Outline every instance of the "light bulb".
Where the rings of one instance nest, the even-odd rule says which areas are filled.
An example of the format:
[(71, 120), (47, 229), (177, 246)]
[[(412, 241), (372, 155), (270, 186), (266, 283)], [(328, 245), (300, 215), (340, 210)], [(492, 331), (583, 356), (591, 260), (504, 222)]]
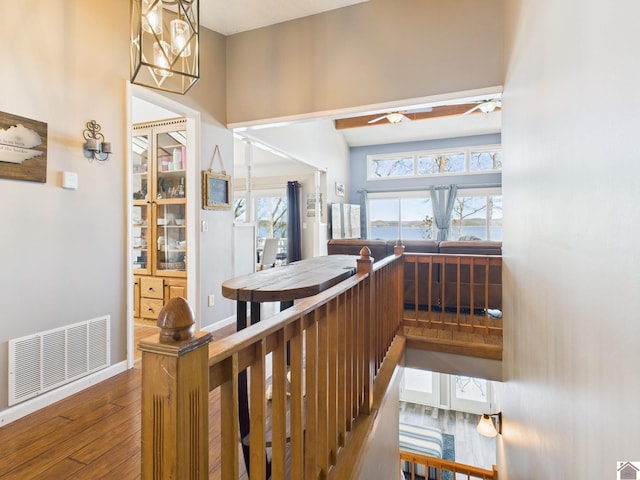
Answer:
[(143, 0), (142, 5), (142, 27), (145, 32), (150, 33), (154, 33), (157, 35), (162, 35), (162, 25), (163, 21), (162, 12), (162, 4), (160, 0), (155, 1), (153, 0)]
[(166, 41), (162, 41), (154, 43), (153, 50), (154, 65), (161, 68), (154, 68), (154, 74), (164, 77), (172, 76), (173, 72), (163, 69), (170, 69), (170, 61), (169, 57), (170, 53), (170, 46)]
[(186, 21), (179, 19), (175, 19), (170, 22), (171, 32), (171, 44), (172, 54), (179, 55), (182, 57), (187, 57), (191, 55), (191, 49), (189, 43), (189, 25)]

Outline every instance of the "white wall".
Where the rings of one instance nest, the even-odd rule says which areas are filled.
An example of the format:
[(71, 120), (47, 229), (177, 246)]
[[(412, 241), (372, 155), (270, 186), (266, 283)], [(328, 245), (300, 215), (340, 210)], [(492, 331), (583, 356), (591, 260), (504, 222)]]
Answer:
[(503, 435), (498, 446), (500, 478), (616, 478), (617, 460), (637, 460), (640, 442), (638, 360), (640, 329), (637, 299), (640, 288), (639, 264), (640, 211), (636, 197), (640, 166), (638, 155), (638, 112), (640, 108), (640, 58), (636, 53), (640, 38), (637, 20), (640, 15), (640, 3), (628, 0), (612, 3), (592, 1), (507, 0), (506, 77), (503, 100), (503, 181), (504, 225), (505, 383), (497, 395), (504, 415)]
[[(258, 190), (263, 186), (272, 187), (277, 184), (285, 187), (288, 180), (297, 180), (303, 185), (301, 198), (302, 210), (302, 250), (303, 258), (326, 254), (327, 218), (327, 204), (336, 201), (345, 201), (343, 197), (338, 198), (335, 194), (335, 181), (345, 184), (348, 191), (349, 179), (349, 148), (341, 133), (335, 130), (332, 120), (312, 120), (275, 127), (251, 129), (242, 133), (252, 139), (274, 148), (296, 160), (285, 163), (278, 157), (267, 154), (258, 147), (254, 147), (254, 190)], [(315, 193), (316, 187), (315, 171), (322, 170), (320, 177), (320, 191), (322, 195), (322, 206), (320, 222), (314, 217), (306, 217), (306, 195)], [(238, 146), (236, 162), (241, 164), (244, 148)], [(289, 174), (285, 173), (284, 169), (289, 169)]]

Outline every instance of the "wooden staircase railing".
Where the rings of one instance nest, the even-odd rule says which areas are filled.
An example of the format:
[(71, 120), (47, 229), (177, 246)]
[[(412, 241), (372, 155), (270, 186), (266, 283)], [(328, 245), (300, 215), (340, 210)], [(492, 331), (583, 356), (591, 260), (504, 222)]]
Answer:
[[(208, 345), (208, 366), (203, 369), (202, 356), (210, 339), (208, 334), (186, 335), (193, 323), (192, 316), (186, 321), (188, 306), (183, 299), (172, 300), (161, 313), (159, 323), (163, 330), (159, 338), (151, 337), (141, 341), (143, 385), (142, 477), (146, 479), (181, 478), (208, 478), (208, 442), (202, 442), (202, 431), (208, 432), (208, 402), (202, 400), (202, 391), (210, 392), (220, 387), (221, 416), (219, 454), (223, 479), (239, 479), (241, 442), (248, 443), (250, 452), (249, 478), (289, 478), (331, 478), (333, 467), (339, 464), (349, 442), (354, 421), (370, 415), (374, 402), (374, 381), (400, 328), (401, 314), (402, 255), (398, 254), (374, 264), (367, 249), (363, 249), (355, 275), (319, 294), (303, 299), (285, 311)], [(250, 436), (240, 440), (238, 414), (238, 375), (247, 369), (249, 373)], [(272, 399), (267, 401), (266, 363), (268, 354), (272, 354)], [(290, 366), (288, 373), (285, 355), (289, 343)], [(198, 468), (185, 469), (183, 464), (197, 464)], [(395, 294), (389, 294), (389, 285), (397, 289)], [(348, 462), (357, 464), (351, 453)], [(270, 461), (265, 461), (268, 445)], [(181, 462), (175, 460), (188, 453)]]
[[(494, 464), (492, 470), (483, 469), (481, 468), (423, 455), (401, 451), (400, 456), (401, 462), (408, 462), (412, 465), (410, 473), (405, 472), (405, 480), (415, 480), (422, 477), (417, 477), (416, 470), (418, 465), (423, 466), (426, 472), (432, 469), (431, 473), (438, 480), (446, 478), (443, 473), (450, 472), (450, 478), (455, 479), (460, 479), (465, 478), (468, 480), (474, 479), (485, 480), (498, 480), (498, 473), (497, 468)], [(427, 478), (434, 478), (430, 476)]]
[[(222, 479), (238, 479), (241, 474), (241, 451), (248, 450), (248, 478), (342, 479), (355, 477), (363, 461), (363, 448), (376, 417), (376, 411), (405, 349), (405, 340), (402, 335), (404, 262), (407, 258), (400, 243), (393, 255), (374, 264), (367, 247), (362, 249), (355, 274), (316, 295), (299, 300), (290, 308), (213, 343), (210, 334), (193, 331), (193, 313), (184, 298), (173, 298), (161, 312), (158, 321), (162, 334), (142, 340), (142, 478), (157, 480), (168, 478), (209, 479), (209, 457), (219, 464)], [(220, 439), (209, 445), (209, 394), (215, 390), (220, 395)], [(240, 438), (239, 379), (248, 375), (249, 434)], [(440, 469), (453, 467), (444, 461), (427, 460)], [(270, 355), (272, 377), (265, 378)], [(266, 398), (269, 380), (273, 397)], [(463, 473), (467, 470), (450, 470)]]

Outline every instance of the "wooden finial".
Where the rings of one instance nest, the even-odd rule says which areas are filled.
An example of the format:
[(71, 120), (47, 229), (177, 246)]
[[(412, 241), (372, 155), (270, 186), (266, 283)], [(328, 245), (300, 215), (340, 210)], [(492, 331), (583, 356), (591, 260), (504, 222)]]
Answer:
[(394, 246), (394, 254), (398, 256), (401, 255), (403, 255), (405, 249), (404, 242), (403, 244), (402, 240), (397, 240)]
[(369, 248), (364, 245), (360, 251), (360, 256), (357, 260), (357, 273), (371, 273), (371, 267), (375, 259), (371, 256), (371, 252)]
[(360, 251), (360, 258), (362, 259), (371, 258), (371, 253), (370, 249), (366, 246), (363, 246)]
[(157, 326), (161, 329), (159, 337), (161, 343), (175, 343), (193, 338), (195, 330), (195, 323), (193, 311), (186, 300), (181, 297), (175, 297), (168, 302), (161, 310), (158, 315)]

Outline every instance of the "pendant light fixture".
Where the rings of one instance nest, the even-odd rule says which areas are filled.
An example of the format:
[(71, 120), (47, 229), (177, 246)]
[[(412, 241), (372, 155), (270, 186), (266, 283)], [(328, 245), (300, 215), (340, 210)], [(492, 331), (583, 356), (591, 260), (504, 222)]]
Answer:
[(175, 93), (184, 94), (199, 80), (199, 0), (131, 0), (131, 83)]

